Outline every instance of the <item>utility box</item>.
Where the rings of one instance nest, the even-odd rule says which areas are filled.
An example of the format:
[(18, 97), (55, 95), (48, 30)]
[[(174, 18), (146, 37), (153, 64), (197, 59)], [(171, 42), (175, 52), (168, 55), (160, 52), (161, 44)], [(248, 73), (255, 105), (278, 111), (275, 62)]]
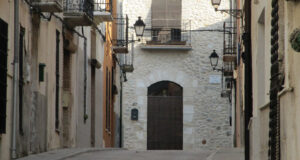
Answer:
[(136, 121), (138, 120), (138, 109), (135, 108), (131, 110), (131, 120)]
[(42, 63), (40, 63), (39, 66), (39, 80), (40, 82), (44, 82), (44, 77), (45, 71), (44, 70), (46, 66), (46, 64)]

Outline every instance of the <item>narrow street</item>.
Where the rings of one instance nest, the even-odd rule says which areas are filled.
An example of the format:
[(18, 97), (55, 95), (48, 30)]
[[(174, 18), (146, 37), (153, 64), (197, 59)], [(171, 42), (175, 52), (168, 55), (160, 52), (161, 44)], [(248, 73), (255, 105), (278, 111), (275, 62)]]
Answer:
[(17, 160), (41, 160), (39, 159), (46, 160), (244, 160), (244, 154), (242, 149), (232, 149), (234, 148), (226, 149), (220, 149), (214, 152), (204, 151), (187, 151), (177, 150), (179, 151), (171, 150), (147, 151), (138, 151), (118, 149), (97, 149), (87, 148), (85, 149), (65, 149), (47, 152), (45, 153), (34, 155), (19, 159)]
[(0, 160), (300, 160), (300, 0), (0, 0)]
[(107, 151), (103, 152), (103, 151), (86, 153), (73, 157), (65, 159), (67, 160), (206, 160), (206, 159), (210, 154), (207, 152), (196, 152), (176, 151), (130, 151), (124, 150), (122, 151)]

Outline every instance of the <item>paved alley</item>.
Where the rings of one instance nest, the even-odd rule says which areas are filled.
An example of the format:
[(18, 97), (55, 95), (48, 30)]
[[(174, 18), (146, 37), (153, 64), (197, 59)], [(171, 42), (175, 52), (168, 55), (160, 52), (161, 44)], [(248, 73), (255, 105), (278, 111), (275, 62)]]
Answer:
[(121, 151), (109, 151), (91, 152), (82, 154), (74, 157), (68, 158), (65, 160), (206, 160), (208, 156), (209, 157), (210, 153), (206, 152), (196, 152), (176, 151), (128, 151), (125, 150)]
[(80, 149), (68, 149), (56, 150), (39, 154), (32, 155), (17, 160), (77, 160), (244, 160), (244, 154), (242, 149), (232, 149), (234, 148), (226, 149), (221, 149), (215, 152), (193, 151), (161, 151), (163, 150), (155, 151), (133, 151), (122, 149), (94, 149), (90, 148)]

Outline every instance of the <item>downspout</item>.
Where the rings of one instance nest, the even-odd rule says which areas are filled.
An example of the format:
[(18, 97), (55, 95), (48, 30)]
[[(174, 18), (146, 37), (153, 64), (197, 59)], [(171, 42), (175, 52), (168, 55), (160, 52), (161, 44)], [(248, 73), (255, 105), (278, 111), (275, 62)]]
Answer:
[(12, 120), (12, 125), (11, 150), (11, 159), (15, 159), (17, 158), (16, 151), (16, 136), (17, 118), (17, 104), (18, 106), (17, 99), (18, 80), (19, 56), (19, 0), (14, 0), (14, 58), (13, 65), (14, 63), (13, 80), (13, 93)]
[(88, 66), (87, 59), (87, 39), (84, 34), (84, 29), (82, 26), (82, 34), (84, 38), (84, 114), (83, 119), (84, 117), (84, 123), (86, 123), (87, 118), (88, 120), (87, 107), (87, 99), (86, 101), (87, 95), (87, 66), (88, 68), (87, 64)]
[(123, 127), (122, 122), (123, 124), (122, 119), (122, 111), (123, 95), (123, 83), (122, 76), (123, 78), (122, 68), (120, 64), (120, 120), (119, 124), (120, 122), (120, 126), (119, 133), (120, 131), (119, 135), (120, 133), (119, 138), (120, 136), (119, 143), (119, 147), (122, 148), (123, 146), (123, 140), (122, 142), (123, 136), (122, 137), (123, 132), (122, 131)]

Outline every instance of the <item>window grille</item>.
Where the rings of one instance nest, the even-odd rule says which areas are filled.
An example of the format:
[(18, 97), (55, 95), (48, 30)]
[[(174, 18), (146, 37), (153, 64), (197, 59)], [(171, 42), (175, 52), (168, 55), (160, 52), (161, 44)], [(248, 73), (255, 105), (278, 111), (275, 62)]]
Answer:
[(7, 96), (7, 53), (8, 35), (8, 24), (1, 19), (0, 20), (0, 134), (2, 133), (6, 133), (6, 112), (7, 102), (6, 104), (7, 98), (6, 100)]

